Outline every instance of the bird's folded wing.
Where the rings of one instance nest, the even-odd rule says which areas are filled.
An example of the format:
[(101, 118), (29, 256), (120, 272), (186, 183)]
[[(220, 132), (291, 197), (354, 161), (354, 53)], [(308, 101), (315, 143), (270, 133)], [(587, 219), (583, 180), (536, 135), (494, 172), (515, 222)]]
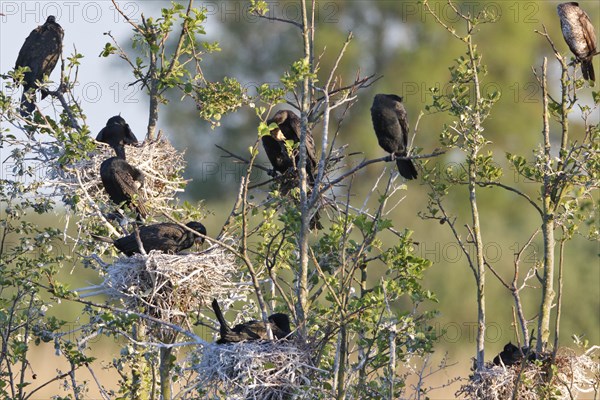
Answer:
[(582, 12), (579, 16), (579, 20), (583, 29), (583, 34), (589, 51), (589, 55), (593, 55), (596, 51), (597, 41), (593, 25), (586, 14)]

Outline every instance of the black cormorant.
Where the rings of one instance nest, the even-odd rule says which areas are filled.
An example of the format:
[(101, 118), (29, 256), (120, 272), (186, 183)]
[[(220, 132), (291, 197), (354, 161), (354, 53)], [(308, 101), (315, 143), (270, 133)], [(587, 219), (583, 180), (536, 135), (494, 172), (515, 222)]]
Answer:
[(107, 122), (106, 125), (99, 133), (96, 138), (97, 141), (109, 144), (113, 148), (118, 147), (116, 146), (139, 144), (137, 139), (124, 119), (119, 115), (111, 117)]
[[(380, 146), (394, 157), (406, 157), (409, 131), (407, 116), (406, 112), (402, 103), (402, 97), (392, 94), (377, 94), (374, 99), (371, 109), (371, 114), (373, 126)], [(411, 160), (396, 159), (397, 168), (402, 177), (410, 180), (417, 178), (417, 172)]]
[[(267, 340), (269, 339), (264, 321), (259, 321), (253, 320), (242, 323), (230, 328), (223, 315), (216, 299), (213, 299), (212, 306), (220, 325), (220, 338), (216, 343), (222, 344), (246, 341)], [(268, 324), (272, 332), (274, 339), (283, 339), (288, 338), (291, 333), (290, 323), (288, 315), (280, 313), (276, 313), (268, 317)]]
[[(293, 160), (286, 146), (286, 141), (292, 141), (294, 145), (300, 143), (301, 127), (301, 120), (295, 113), (289, 110), (280, 110), (270, 119), (266, 121), (268, 125), (275, 123), (278, 127), (271, 130), (270, 135), (266, 135), (261, 138), (263, 146), (275, 172), (278, 172), (284, 175), (292, 171), (293, 180), (284, 180), (280, 186), (281, 193), (285, 195), (291, 187), (296, 185), (295, 177), (297, 177), (296, 170), (299, 164), (299, 147), (294, 148), (292, 152)], [(307, 131), (306, 140), (306, 152), (307, 156), (306, 165), (307, 182), (309, 186), (313, 186), (317, 169), (317, 163), (314, 140), (310, 131)], [(323, 229), (320, 220), (320, 216), (317, 210), (310, 223), (311, 229)]]
[[(55, 67), (61, 55), (64, 32), (62, 28), (56, 21), (55, 16), (49, 16), (44, 24), (34, 29), (26, 39), (19, 52), (15, 65), (15, 70), (19, 67), (29, 67), (29, 71), (25, 72), (23, 81), (24, 91), (21, 100), (21, 115), (25, 116), (32, 113), (35, 109), (34, 102), (27, 99), (26, 93), (31, 89), (37, 89), (36, 81), (43, 81), (45, 76), (49, 76)], [(48, 95), (46, 90), (42, 90), (42, 100)]]
[[(145, 251), (148, 253), (153, 250), (158, 250), (164, 253), (175, 254), (192, 246), (196, 243), (203, 243), (204, 239), (187, 230), (179, 225), (174, 223), (159, 223), (156, 224), (139, 227), (139, 236)], [(128, 256), (131, 256), (136, 253), (141, 253), (134, 233), (124, 237), (114, 240), (94, 235), (93, 237), (100, 240), (111, 243), (121, 252)], [(185, 225), (203, 235), (206, 235), (206, 229), (203, 224), (196, 222), (190, 222)]]
[[(285, 141), (291, 141), (295, 144), (300, 143), (301, 125), (301, 120), (295, 113), (289, 110), (279, 110), (272, 118), (267, 121), (268, 125), (275, 123), (279, 127), (272, 130), (269, 136), (262, 136), (263, 146), (272, 165), (277, 172), (284, 173), (291, 167), (298, 167), (299, 163), (299, 147), (293, 150), (294, 161), (293, 162), (285, 146)], [(306, 169), (308, 182), (313, 184), (317, 166), (314, 140), (310, 131), (307, 131), (306, 140), (306, 150), (307, 154)], [(279, 146), (274, 146), (276, 142)]]
[(144, 176), (142, 172), (128, 163), (125, 156), (125, 144), (130, 144), (137, 143), (137, 140), (122, 117), (116, 116), (109, 119), (105, 128), (98, 134), (97, 139), (112, 146), (117, 156), (109, 158), (102, 162), (100, 169), (100, 174), (103, 185), (111, 200), (118, 205), (125, 203), (137, 212), (138, 218), (145, 218), (148, 213), (144, 203), (144, 200), (141, 189), (144, 184)]

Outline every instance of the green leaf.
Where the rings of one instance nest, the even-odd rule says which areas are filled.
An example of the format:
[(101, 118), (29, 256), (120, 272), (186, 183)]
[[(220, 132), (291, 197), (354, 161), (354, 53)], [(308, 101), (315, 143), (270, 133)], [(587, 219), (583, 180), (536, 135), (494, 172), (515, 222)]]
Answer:
[(117, 50), (116, 46), (115, 48), (111, 43), (106, 43), (100, 55), (100, 57), (107, 57), (112, 54), (114, 54)]

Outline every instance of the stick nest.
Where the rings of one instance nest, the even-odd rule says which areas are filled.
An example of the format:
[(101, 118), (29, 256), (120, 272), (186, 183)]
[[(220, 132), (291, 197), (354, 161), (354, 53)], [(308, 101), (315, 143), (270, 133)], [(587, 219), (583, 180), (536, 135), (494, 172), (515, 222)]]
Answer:
[(126, 308), (133, 310), (143, 307), (148, 314), (167, 322), (181, 321), (188, 313), (210, 304), (213, 298), (225, 298), (235, 286), (231, 279), (237, 270), (235, 255), (216, 243), (204, 252), (196, 254), (175, 255), (165, 254), (159, 251), (152, 251), (147, 255), (136, 254), (130, 257), (120, 257), (106, 268), (104, 281), (101, 286), (104, 293), (113, 299), (122, 301)]
[(198, 387), (208, 396), (225, 396), (229, 399), (246, 399), (277, 400), (290, 399), (295, 394), (302, 394), (301, 398), (313, 399), (317, 396), (311, 384), (317, 369), (313, 367), (310, 356), (311, 350), (309, 346), (300, 344), (293, 340), (280, 340), (278, 341), (249, 341), (236, 343), (222, 344), (211, 343), (202, 349), (199, 362), (193, 362), (193, 368), (198, 374)]
[(597, 346), (584, 354), (578, 356), (568, 349), (561, 349), (555, 359), (556, 372), (552, 376), (552, 380), (548, 382), (551, 365), (551, 353), (545, 353), (538, 357), (538, 361), (533, 362), (527, 361), (522, 367), (520, 363), (506, 367), (487, 363), (482, 369), (471, 376), (468, 382), (457, 391), (456, 396), (469, 399), (488, 400), (502, 400), (514, 398), (515, 382), (519, 381), (517, 399), (522, 400), (537, 400), (542, 398), (565, 399), (575, 399), (578, 394), (598, 391), (600, 383), (600, 364), (597, 360), (598, 354), (594, 357), (591, 353), (600, 349)]
[[(161, 210), (169, 212), (172, 208), (169, 203), (177, 192), (181, 192), (187, 182), (181, 177), (186, 164), (182, 152), (177, 151), (166, 139), (158, 139), (153, 141), (144, 141), (139, 147), (131, 146), (125, 146), (127, 162), (142, 171), (144, 175), (143, 198), (148, 209), (155, 213)], [(107, 159), (115, 156), (114, 150), (106, 144), (97, 142), (97, 151), (91, 154), (89, 159), (79, 160), (72, 163), (51, 168), (50, 179), (57, 192), (54, 194), (61, 196), (65, 204), (77, 210), (82, 217), (102, 211), (107, 206), (114, 207), (103, 187), (100, 176), (100, 165)]]

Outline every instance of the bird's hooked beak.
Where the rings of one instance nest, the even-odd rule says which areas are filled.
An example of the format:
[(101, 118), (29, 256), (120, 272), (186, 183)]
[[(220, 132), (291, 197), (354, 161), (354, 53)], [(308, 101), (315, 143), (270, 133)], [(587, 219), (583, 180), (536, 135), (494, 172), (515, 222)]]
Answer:
[(284, 135), (280, 129), (278, 128), (276, 128), (271, 131), (271, 136), (276, 140), (281, 141), (285, 141), (286, 139)]

